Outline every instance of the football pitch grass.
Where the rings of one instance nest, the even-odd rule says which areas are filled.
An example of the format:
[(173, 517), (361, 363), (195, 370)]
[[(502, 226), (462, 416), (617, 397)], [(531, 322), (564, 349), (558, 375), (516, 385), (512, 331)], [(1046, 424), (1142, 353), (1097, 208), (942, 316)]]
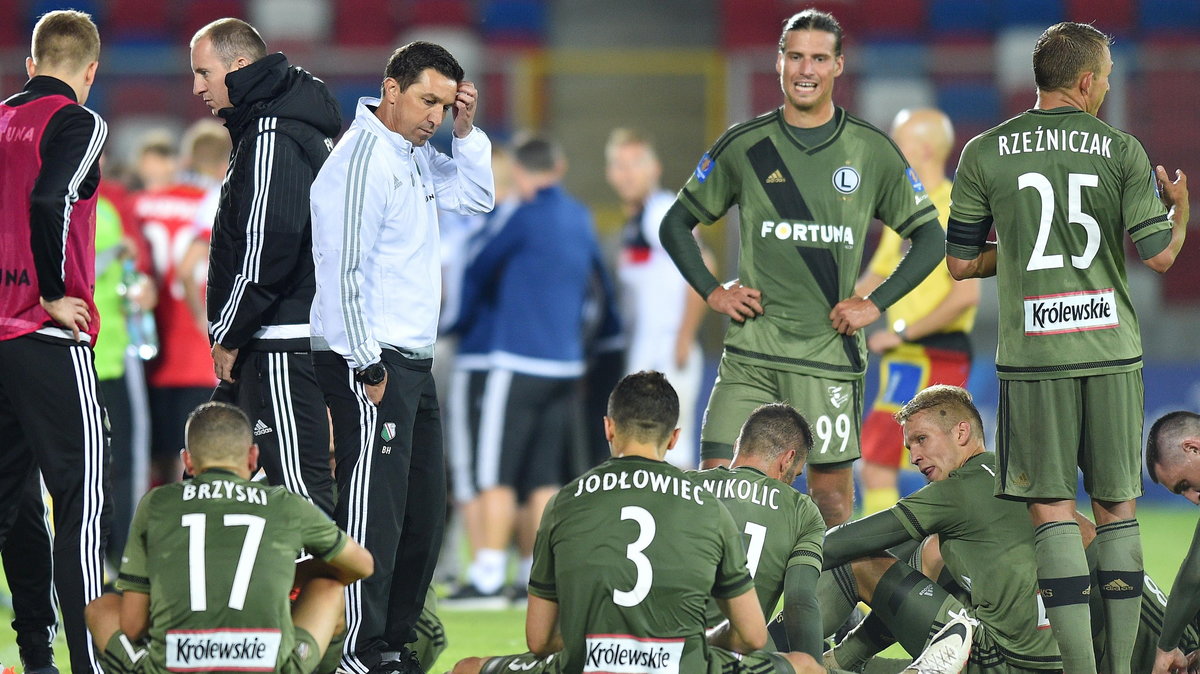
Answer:
[[(449, 644), (432, 671), (443, 672), (449, 670), (458, 659), (469, 656), (494, 655), (525, 652), (524, 610), (516, 608), (490, 611), (471, 611), (440, 607), (439, 613), (443, 619)], [(1177, 507), (1145, 507), (1139, 511), (1146, 568), (1163, 590), (1168, 591), (1179, 565), (1186, 553), (1197, 522), (1197, 511), (1191, 508)], [(6, 667), (20, 666), (14, 635), (7, 625), (11, 622), (11, 608), (0, 608), (0, 662)], [(65, 674), (71, 672), (64, 639), (60, 630), (56, 648), (56, 657), (59, 670)], [(7, 582), (0, 571), (0, 587), (7, 596)], [(887, 654), (901, 657), (903, 652), (894, 646)]]

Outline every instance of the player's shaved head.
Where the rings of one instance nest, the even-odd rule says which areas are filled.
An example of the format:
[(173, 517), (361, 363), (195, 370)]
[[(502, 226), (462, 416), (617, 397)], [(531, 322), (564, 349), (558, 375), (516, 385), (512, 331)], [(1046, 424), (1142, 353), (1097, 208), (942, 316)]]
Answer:
[(252, 63), (266, 57), (266, 44), (260, 34), (251, 24), (237, 18), (222, 18), (208, 24), (197, 31), (190, 42), (190, 46), (194, 49), (197, 43), (206, 37), (210, 39), (213, 51), (227, 69), (239, 58), (244, 58)]
[[(930, 108), (902, 109), (894, 119), (890, 135), (895, 140), (910, 163), (914, 164), (921, 161), (934, 161), (943, 164), (949, 156), (954, 144), (954, 130), (950, 118), (940, 110)], [(920, 153), (923, 156), (912, 156)]]
[(655, 371), (642, 371), (622, 377), (608, 399), (607, 415), (613, 422), (616, 433), (632, 441), (656, 445), (664, 443), (675, 429), (679, 418), (679, 399), (675, 390), (662, 373)]
[(1072, 22), (1061, 22), (1050, 27), (1038, 38), (1033, 50), (1033, 66), (1036, 84), (1039, 90), (1049, 92), (1073, 87), (1085, 72), (1099, 73), (1105, 64), (1105, 57), (1111, 41), (1110, 37), (1088, 24)]
[(185, 428), (185, 445), (197, 470), (212, 466), (237, 466), (245, 463), (253, 438), (248, 417), (237, 407), (223, 402), (208, 402), (199, 406), (189, 415)]
[(937, 426), (947, 433), (959, 422), (966, 421), (971, 424), (971, 439), (983, 442), (983, 427), (981, 418), (970, 393), (961, 387), (939, 384), (927, 388), (921, 391), (893, 416), (897, 422), (903, 424), (918, 413), (930, 411), (930, 417)]
[(754, 410), (744, 423), (735, 442), (735, 455), (757, 456), (768, 461), (774, 460), (791, 450), (795, 450), (797, 454), (797, 463), (805, 461), (812, 446), (813, 438), (810, 425), (802, 415), (790, 405), (783, 403), (772, 403), (763, 405)]
[(793, 15), (784, 21), (783, 28), (779, 42), (779, 52), (783, 53), (787, 39), (787, 33), (792, 31), (803, 30), (823, 31), (833, 34), (835, 38), (834, 51), (834, 56), (840, 56), (842, 52), (843, 29), (839, 22), (832, 14), (813, 8), (809, 8)]
[[(1184, 444), (1189, 438), (1200, 438), (1200, 414), (1181, 410), (1168, 413), (1156, 420), (1149, 431), (1146, 450), (1146, 464), (1151, 479), (1156, 483), (1160, 482), (1159, 473), (1161, 468), (1173, 467), (1181, 463), (1186, 456)], [(1172, 489), (1174, 485), (1164, 485)]]
[(89, 14), (73, 10), (58, 10), (45, 13), (35, 25), (32, 36), (31, 59), (41, 72), (54, 72), (77, 73), (99, 59), (100, 47), (99, 33)]

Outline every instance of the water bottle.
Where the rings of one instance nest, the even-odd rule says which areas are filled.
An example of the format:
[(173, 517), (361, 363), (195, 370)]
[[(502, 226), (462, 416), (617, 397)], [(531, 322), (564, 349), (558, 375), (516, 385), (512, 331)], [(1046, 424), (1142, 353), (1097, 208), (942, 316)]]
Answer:
[(129, 340), (126, 352), (145, 361), (153, 359), (159, 351), (159, 341), (153, 312), (142, 309), (137, 299), (141, 293), (142, 283), (146, 276), (137, 270), (132, 259), (126, 258), (122, 263), (122, 278), (117, 287), (118, 294), (122, 297)]

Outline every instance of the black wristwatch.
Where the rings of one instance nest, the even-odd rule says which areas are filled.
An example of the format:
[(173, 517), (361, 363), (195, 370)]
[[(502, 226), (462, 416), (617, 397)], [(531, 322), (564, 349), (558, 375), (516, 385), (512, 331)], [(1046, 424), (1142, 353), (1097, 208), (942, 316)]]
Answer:
[(382, 362), (377, 362), (363, 368), (355, 370), (355, 379), (360, 382), (368, 386), (374, 386), (379, 384), (384, 381), (386, 374), (386, 370)]

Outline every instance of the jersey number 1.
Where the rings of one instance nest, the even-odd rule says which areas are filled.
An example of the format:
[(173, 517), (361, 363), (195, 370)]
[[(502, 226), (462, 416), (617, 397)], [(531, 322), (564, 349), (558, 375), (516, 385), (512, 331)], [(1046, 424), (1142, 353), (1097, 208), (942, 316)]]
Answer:
[[(243, 610), (251, 575), (258, 552), (265, 525), (265, 518), (246, 514), (225, 514), (222, 521), (225, 527), (241, 526), (247, 528), (236, 567), (227, 606), (235, 610)], [(203, 611), (207, 610), (206, 547), (206, 513), (192, 513), (181, 516), (181, 525), (189, 529), (189, 569), (190, 603), (192, 611)]]
[[(1038, 234), (1026, 270), (1031, 271), (1062, 268), (1064, 263), (1063, 254), (1045, 254), (1051, 232), (1055, 199), (1053, 186), (1045, 175), (1035, 172), (1027, 172), (1018, 177), (1018, 189), (1034, 188), (1038, 193), (1041, 201)], [(1078, 269), (1087, 269), (1093, 261), (1100, 247), (1101, 233), (1098, 222), (1090, 215), (1081, 211), (1082, 187), (1097, 187), (1099, 183), (1097, 174), (1068, 174), (1068, 222), (1082, 226), (1087, 234), (1087, 241), (1081, 255), (1071, 255), (1071, 264)]]

